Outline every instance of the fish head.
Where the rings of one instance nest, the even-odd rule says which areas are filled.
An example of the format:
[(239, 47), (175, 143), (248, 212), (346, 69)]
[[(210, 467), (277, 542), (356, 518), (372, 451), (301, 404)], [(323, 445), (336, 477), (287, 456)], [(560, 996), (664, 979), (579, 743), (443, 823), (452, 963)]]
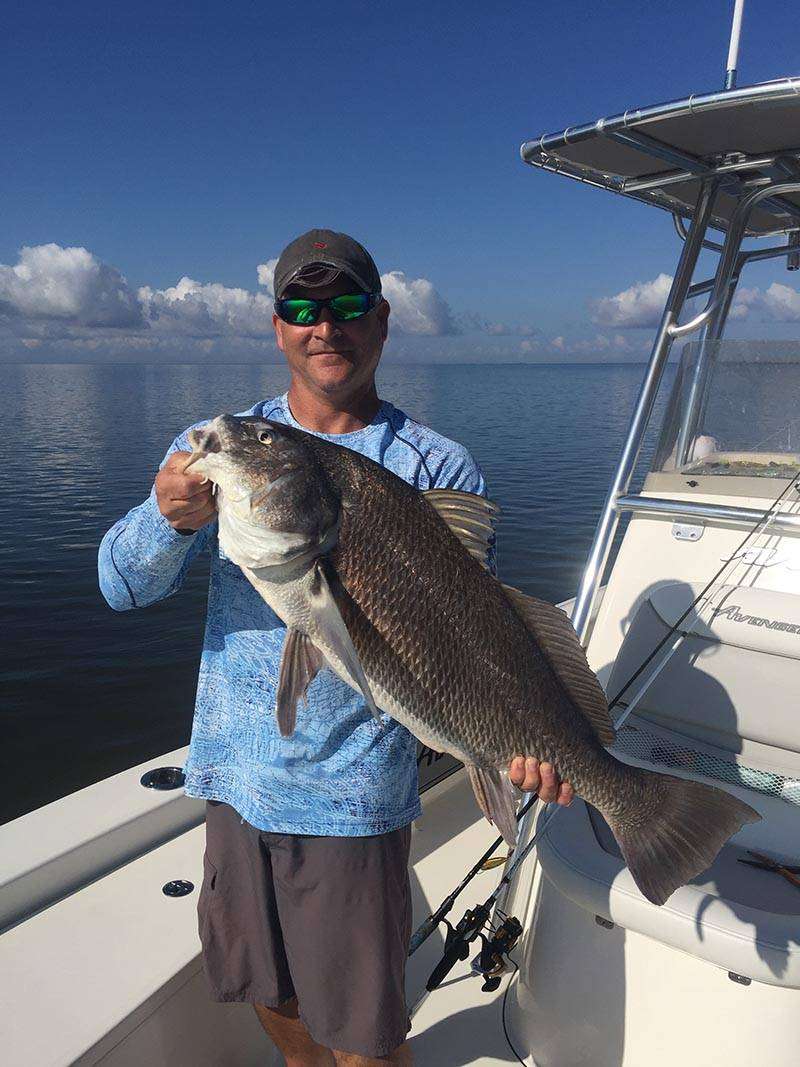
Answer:
[(253, 416), (235, 416), (224, 414), (188, 433), (193, 455), (188, 464), (215, 484), (219, 522), (220, 545), (234, 562), (250, 568), (274, 567), (317, 557), (334, 546), (338, 530), (340, 501), (315, 455), (308, 435), (279, 423)]

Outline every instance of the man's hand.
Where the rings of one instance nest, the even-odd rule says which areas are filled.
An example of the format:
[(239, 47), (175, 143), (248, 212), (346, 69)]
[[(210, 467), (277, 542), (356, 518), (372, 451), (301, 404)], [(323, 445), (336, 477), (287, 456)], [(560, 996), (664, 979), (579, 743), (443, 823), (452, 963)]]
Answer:
[(216, 507), (213, 495), (213, 484), (194, 471), (183, 472), (192, 453), (177, 451), (171, 455), (155, 480), (156, 497), (159, 509), (172, 527), (180, 532), (196, 532), (216, 517)]
[(510, 762), (509, 775), (511, 782), (524, 792), (537, 792), (542, 801), (548, 803), (555, 802), (563, 806), (568, 806), (574, 798), (574, 792), (569, 782), (560, 783), (555, 774), (553, 765), (547, 762), (540, 763), (536, 758), (517, 756)]

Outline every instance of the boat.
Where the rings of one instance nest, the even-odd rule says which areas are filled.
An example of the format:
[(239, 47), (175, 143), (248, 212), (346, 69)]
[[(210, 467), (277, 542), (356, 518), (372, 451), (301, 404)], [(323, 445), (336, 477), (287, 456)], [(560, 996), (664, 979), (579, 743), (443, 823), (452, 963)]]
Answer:
[[(800, 880), (791, 868), (800, 863), (800, 592), (800, 343), (726, 340), (743, 268), (762, 259), (800, 268), (800, 77), (737, 88), (735, 54), (723, 89), (637, 109), (527, 141), (521, 149), (524, 163), (670, 212), (680, 244), (679, 259), (622, 451), (574, 601), (563, 604), (604, 687), (618, 728), (613, 751), (628, 762), (712, 783), (742, 798), (763, 816), (728, 842), (711, 868), (657, 907), (639, 893), (602, 818), (580, 799), (566, 809), (531, 803), (521, 820), (518, 847), (506, 860), (491, 826), (478, 816), (460, 767), (421, 751), (423, 814), (412, 834), (412, 877), (418, 927), (407, 971), (414, 1057), (421, 1067), (521, 1062), (540, 1067), (738, 1067), (794, 1065), (800, 1045)], [(281, 1062), (248, 1007), (209, 1002), (201, 970), (195, 912), (202, 871), (204, 806), (181, 792), (184, 748), (67, 796), (0, 828), (0, 986), (3, 1062), (8, 1067), (167, 1065), (230, 1067)], [(654, 457), (639, 492), (632, 481), (660, 388), (672, 386)], [(703, 250), (717, 259), (712, 277), (693, 280)]]

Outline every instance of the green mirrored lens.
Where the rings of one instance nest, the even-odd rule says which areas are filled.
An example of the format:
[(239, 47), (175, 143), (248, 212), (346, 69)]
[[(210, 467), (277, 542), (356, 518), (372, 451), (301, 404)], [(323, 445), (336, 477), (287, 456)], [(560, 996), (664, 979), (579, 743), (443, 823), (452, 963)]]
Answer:
[(369, 295), (364, 293), (346, 294), (335, 297), (330, 300), (330, 305), (335, 317), (343, 321), (363, 316), (369, 309)]
[(318, 315), (318, 303), (312, 300), (296, 299), (287, 299), (282, 302), (283, 310), (287, 319), (292, 323), (304, 325), (309, 324), (313, 324), (317, 321)]

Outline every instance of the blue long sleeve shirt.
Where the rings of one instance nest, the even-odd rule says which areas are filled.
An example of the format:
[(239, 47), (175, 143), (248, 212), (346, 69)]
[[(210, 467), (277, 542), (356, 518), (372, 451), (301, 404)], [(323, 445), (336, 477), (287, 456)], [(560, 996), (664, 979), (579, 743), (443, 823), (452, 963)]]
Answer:
[[(208, 609), (190, 746), (185, 770), (187, 795), (227, 802), (255, 827), (275, 832), (353, 837), (388, 832), (406, 824), (419, 814), (415, 739), (400, 723), (385, 714), (376, 723), (360, 696), (327, 668), (320, 671), (297, 710), (296, 732), (289, 738), (280, 737), (274, 713), (280, 660), (286, 628), (237, 567), (219, 549), (216, 521), (190, 536), (177, 533), (160, 513), (153, 488), (149, 498), (116, 523), (104, 537), (99, 550), (99, 585), (110, 607), (120, 611), (144, 607), (179, 591), (194, 557), (207, 550), (211, 557)], [(385, 401), (370, 424), (361, 430), (339, 435), (317, 435), (368, 456), (420, 489), (449, 487), (482, 494), (486, 491), (480, 467), (463, 447), (416, 422)], [(285, 395), (255, 405), (247, 413), (296, 426)], [(161, 466), (174, 450), (191, 451), (186, 430), (174, 440)]]

